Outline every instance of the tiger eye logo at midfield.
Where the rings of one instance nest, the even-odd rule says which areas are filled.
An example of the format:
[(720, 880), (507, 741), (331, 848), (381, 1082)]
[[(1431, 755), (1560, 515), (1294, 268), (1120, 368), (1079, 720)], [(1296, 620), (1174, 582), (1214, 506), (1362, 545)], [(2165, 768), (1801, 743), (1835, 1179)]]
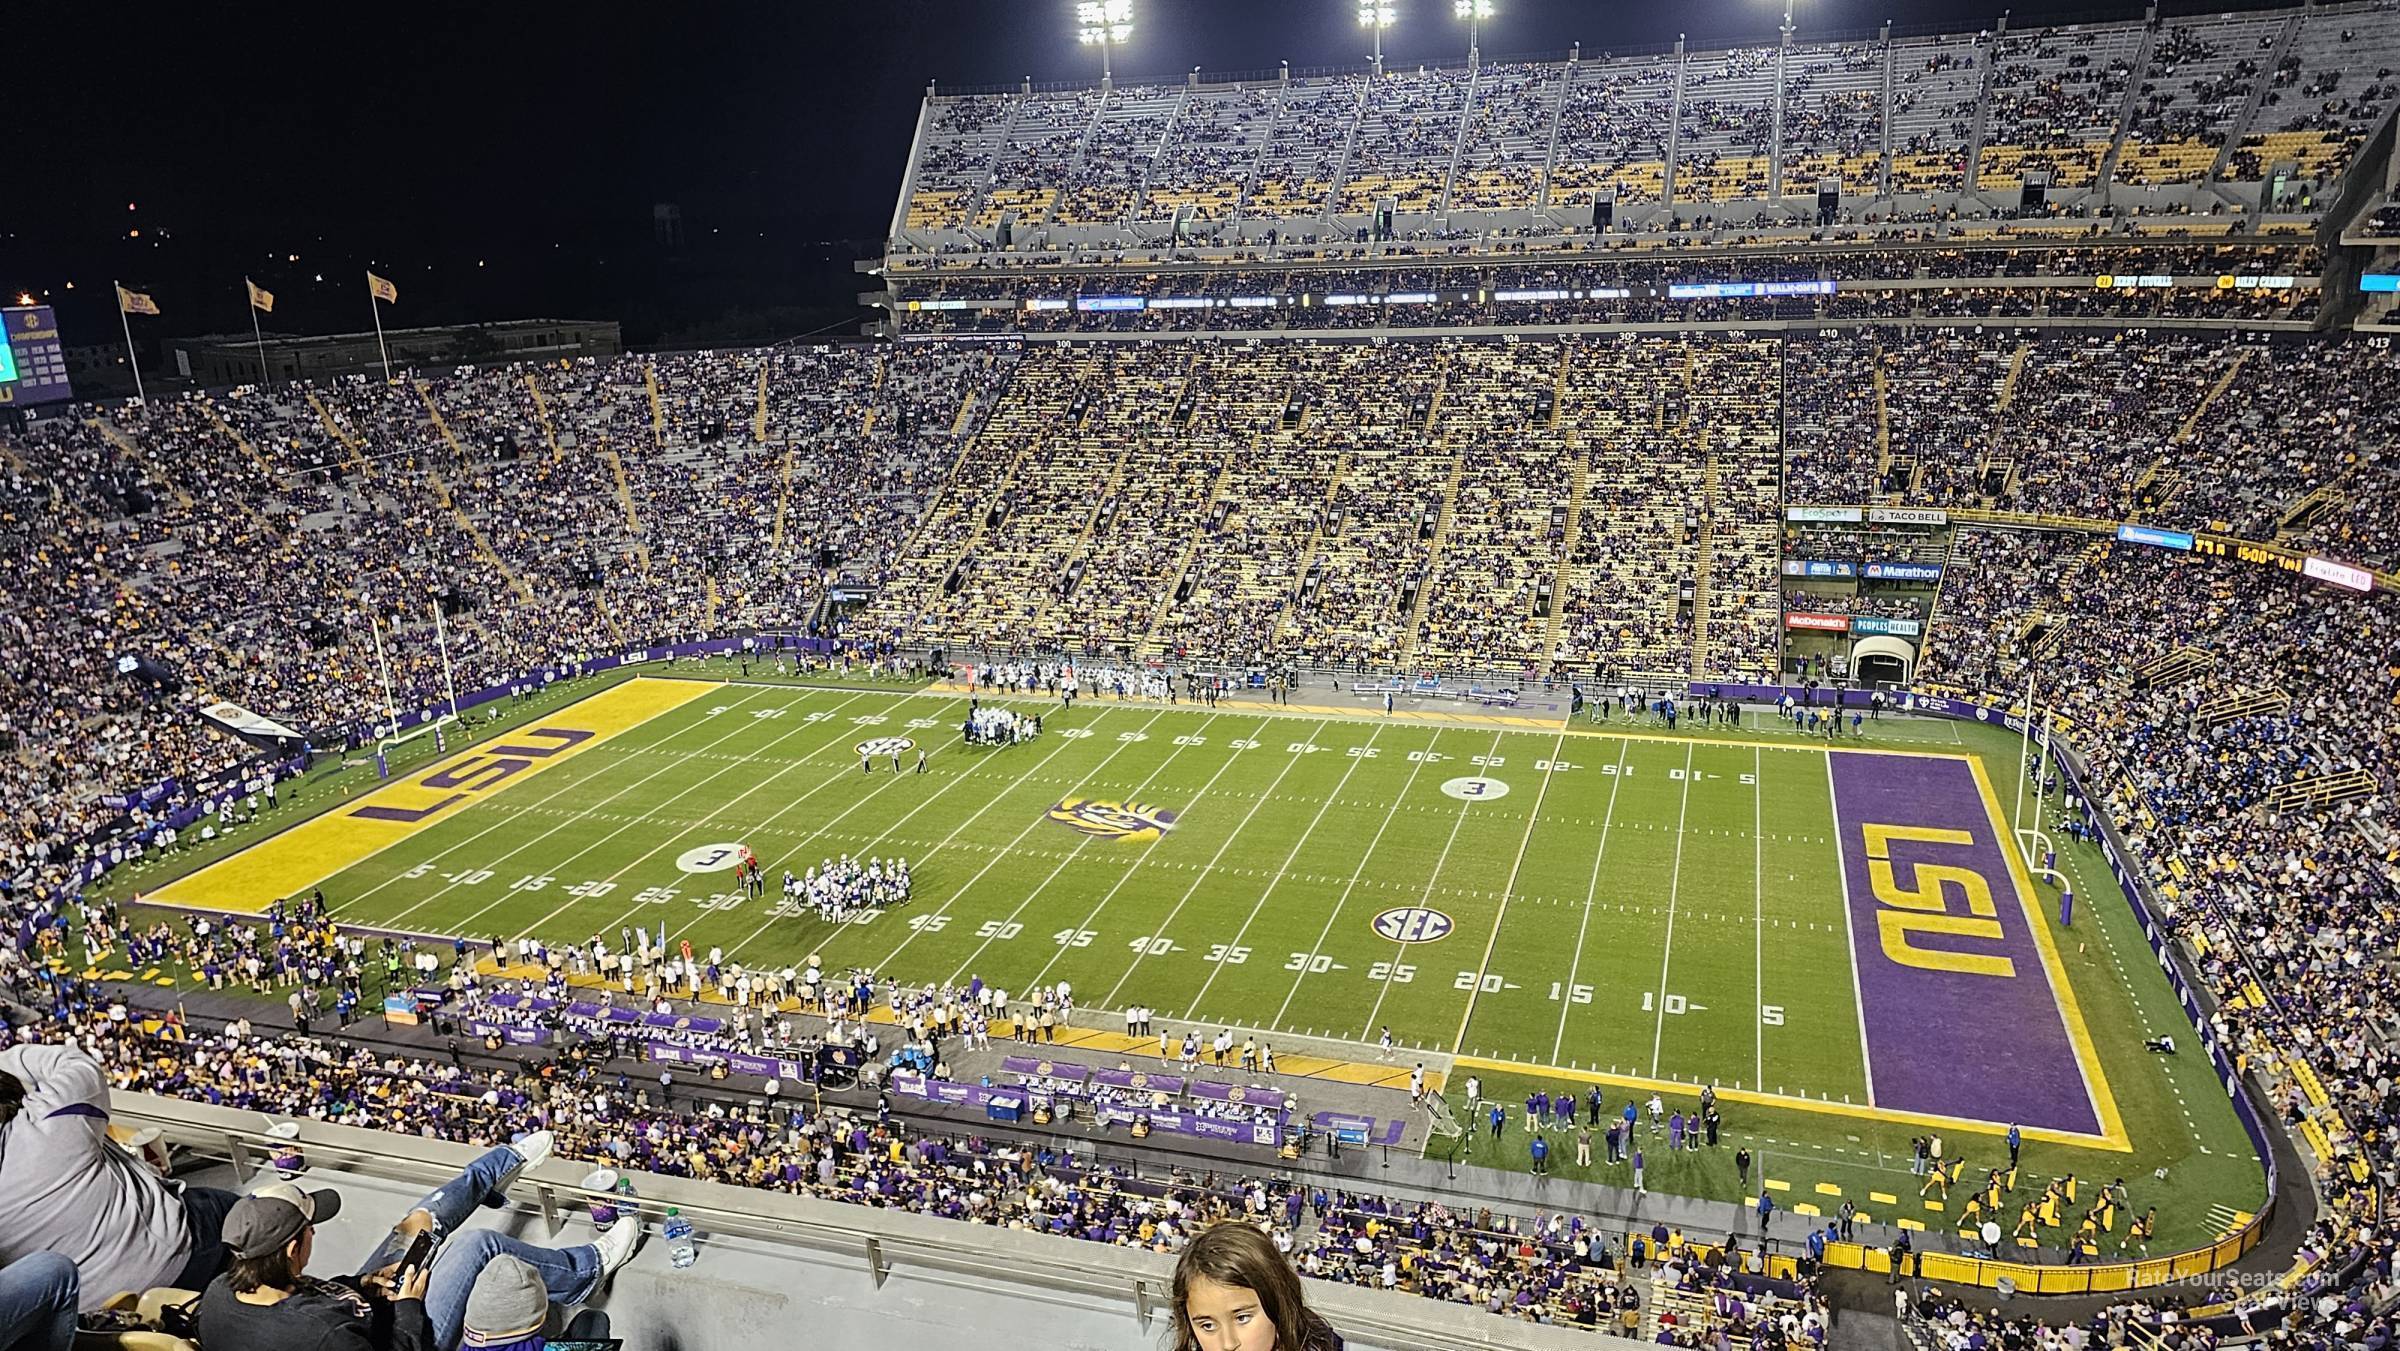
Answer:
[(1148, 842), (1157, 840), (1173, 825), (1177, 814), (1170, 810), (1136, 802), (1125, 803), (1078, 797), (1068, 797), (1054, 805), (1047, 813), (1049, 819), (1089, 835), (1105, 838)]

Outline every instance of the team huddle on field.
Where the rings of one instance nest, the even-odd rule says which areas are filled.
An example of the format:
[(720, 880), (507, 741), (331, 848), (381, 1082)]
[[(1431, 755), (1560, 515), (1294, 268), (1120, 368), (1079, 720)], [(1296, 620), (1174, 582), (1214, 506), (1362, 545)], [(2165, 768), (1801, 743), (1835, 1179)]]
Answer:
[(798, 914), (806, 908), (828, 923), (841, 923), (858, 914), (904, 903), (910, 897), (911, 881), (907, 860), (898, 857), (888, 863), (875, 856), (862, 863), (845, 854), (795, 875), (788, 869), (784, 872), (782, 886), (784, 905), (778, 913)]

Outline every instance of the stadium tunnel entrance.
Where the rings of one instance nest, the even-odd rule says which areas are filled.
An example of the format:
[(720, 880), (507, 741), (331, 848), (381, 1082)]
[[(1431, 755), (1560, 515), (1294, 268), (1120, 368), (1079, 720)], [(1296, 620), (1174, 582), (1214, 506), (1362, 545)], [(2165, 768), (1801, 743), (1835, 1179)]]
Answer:
[(1858, 640), (1852, 648), (1851, 665), (1857, 679), (1870, 686), (1886, 683), (1905, 684), (1910, 680), (1916, 658), (1916, 647), (1905, 640), (1887, 635), (1878, 635)]

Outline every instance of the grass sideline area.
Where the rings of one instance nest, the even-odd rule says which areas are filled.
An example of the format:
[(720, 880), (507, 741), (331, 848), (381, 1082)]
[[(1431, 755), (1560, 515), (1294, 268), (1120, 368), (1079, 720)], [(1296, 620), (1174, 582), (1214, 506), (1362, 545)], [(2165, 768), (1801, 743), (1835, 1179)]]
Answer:
[[(1452, 1060), (1450, 1100), (1469, 1071), (1511, 1115), (1497, 1147), (1479, 1121), (1471, 1165), (1525, 1168), (1524, 1094), (1601, 1085), (1612, 1112), (1655, 1091), (1687, 1110), (1702, 1082), (1721, 1085), (1725, 1146), (1673, 1156), (1645, 1138), (1650, 1188), (1749, 1204), (1762, 1179), (1780, 1204), (1951, 1228), (1970, 1184), (1930, 1209), (1908, 1167), (1910, 1137), (1937, 1128), (1973, 1178), (2005, 1161), (2003, 1112), (1935, 1127), (1868, 1101), (1914, 1035), (1976, 1077), (2021, 1082), (2030, 1109), (2043, 1076), (2070, 1072), (2115, 1111), (2122, 1140), (2028, 1122), (2022, 1178), (2128, 1179), (2132, 1213), (2159, 1206), (2158, 1254), (2218, 1237), (2263, 1201), (2261, 1168), (2203, 1057), (2147, 1053), (2142, 1036), (2187, 1027), (2097, 852), (2062, 842), (2059, 864), (2079, 894), (2075, 927), (2057, 927), (2052, 887), (2018, 898), (2004, 868), (1980, 867), (1992, 894), (2043, 931), (2055, 992), (2020, 962), (2018, 989), (2075, 1009), (2091, 1063), (2041, 1064), (2014, 1027), (1977, 1019), (1870, 1029), (1872, 944), (1860, 938), (1843, 840), (1853, 799), (1924, 769), (1955, 777), (1980, 761), (1998, 814), (2014, 801), (2020, 743), (2000, 728), (1888, 718), (1833, 750), (1752, 714), (1742, 728), (1506, 727), (1475, 719), (1387, 721), (1374, 709), (1036, 701), (1044, 736), (1010, 748), (960, 745), (965, 695), (743, 678), (723, 659), (554, 686), (487, 731), (573, 726), (581, 699), (645, 675), (729, 681), (593, 744), (545, 773), (445, 807), (405, 839), (335, 868), (321, 884), (341, 920), (374, 927), (577, 942), (637, 925), (756, 968), (820, 957), (920, 983), (979, 976), (1011, 990), (1066, 980), (1084, 1007), (1154, 1006), (1160, 1026), (1240, 1024), (1372, 1045), (1388, 1025), (1397, 1062)], [(842, 854), (908, 857), (916, 879), (911, 903), (848, 925), (780, 911), (779, 877)], [(355, 810), (378, 785), (355, 768), (310, 776), (298, 805), (217, 845), (218, 857), (318, 812)], [(743, 898), (730, 872), (685, 872), (678, 860), (744, 843), (767, 865), (769, 897)], [(214, 859), (198, 846), (108, 883), (147, 892)], [(478, 763), (455, 743), (446, 759), (397, 766), (387, 794), (419, 793), (427, 776)], [(1552, 1133), (1551, 1172), (1630, 1184), (1628, 1169), (1575, 1168), (1572, 1133)], [(189, 895), (186, 902), (252, 909), (270, 897)], [(1745, 1189), (1731, 1162), (1739, 1145), (1759, 1159)], [(882, 741), (872, 771), (861, 773), (859, 746)]]

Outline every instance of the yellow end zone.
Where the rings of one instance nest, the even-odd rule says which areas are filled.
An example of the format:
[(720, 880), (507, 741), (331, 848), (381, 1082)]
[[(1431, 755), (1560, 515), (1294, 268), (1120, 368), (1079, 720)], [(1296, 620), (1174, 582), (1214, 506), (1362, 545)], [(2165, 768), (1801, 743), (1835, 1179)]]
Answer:
[(720, 688), (713, 682), (643, 677), (620, 684), (414, 772), (356, 800), (327, 811), (144, 896), (144, 902), (256, 913), (276, 899), (297, 894), (352, 866), (617, 735)]

